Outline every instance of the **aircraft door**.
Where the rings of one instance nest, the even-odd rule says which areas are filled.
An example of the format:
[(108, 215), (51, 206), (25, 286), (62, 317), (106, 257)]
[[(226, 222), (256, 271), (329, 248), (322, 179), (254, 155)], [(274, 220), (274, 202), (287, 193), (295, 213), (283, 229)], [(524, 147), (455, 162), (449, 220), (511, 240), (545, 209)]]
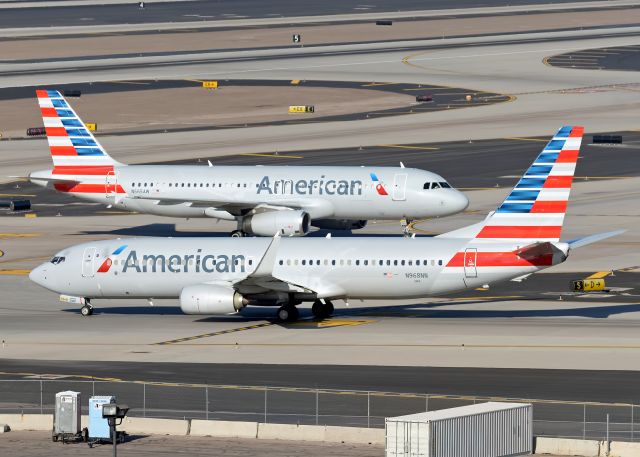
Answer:
[(395, 174), (394, 179), (393, 196), (393, 200), (398, 201), (402, 201), (406, 200), (406, 192), (407, 174), (404, 173), (400, 174)]
[(107, 198), (115, 198), (116, 194), (117, 182), (117, 177), (113, 171), (109, 171), (106, 176), (105, 187), (105, 193)]
[(89, 247), (85, 248), (82, 262), (82, 277), (93, 277), (95, 270), (94, 265), (94, 261), (96, 253), (96, 247)]
[(466, 248), (464, 255), (464, 268), (465, 278), (477, 278), (477, 248)]

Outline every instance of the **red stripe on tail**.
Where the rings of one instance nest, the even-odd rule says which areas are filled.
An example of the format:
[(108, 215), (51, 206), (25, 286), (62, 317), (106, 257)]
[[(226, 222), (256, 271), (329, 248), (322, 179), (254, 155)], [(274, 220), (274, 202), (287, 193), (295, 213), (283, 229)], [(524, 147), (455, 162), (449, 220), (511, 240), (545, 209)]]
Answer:
[(571, 188), (573, 176), (548, 176), (542, 188)]
[[(519, 256), (513, 252), (477, 252), (475, 267), (517, 267), (540, 266), (552, 266), (553, 256), (549, 254), (539, 255), (541, 256), (526, 259)], [(446, 267), (464, 267), (465, 252), (457, 252), (451, 260), (447, 263)]]
[(559, 239), (560, 237), (562, 226), (484, 226), (476, 238), (514, 238), (551, 239)]
[(565, 213), (567, 208), (567, 201), (545, 201), (537, 200), (534, 204), (529, 213)]
[(105, 176), (111, 172), (114, 172), (114, 166), (54, 166), (52, 174), (65, 175), (94, 175)]

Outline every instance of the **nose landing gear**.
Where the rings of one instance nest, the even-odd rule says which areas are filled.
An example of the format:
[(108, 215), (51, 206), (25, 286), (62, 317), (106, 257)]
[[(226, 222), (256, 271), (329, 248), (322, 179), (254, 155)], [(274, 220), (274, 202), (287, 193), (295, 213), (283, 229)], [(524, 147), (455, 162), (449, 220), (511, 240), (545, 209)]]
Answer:
[(80, 311), (82, 316), (86, 316), (84, 317), (91, 316), (93, 313), (93, 308), (87, 300), (85, 304), (81, 307)]

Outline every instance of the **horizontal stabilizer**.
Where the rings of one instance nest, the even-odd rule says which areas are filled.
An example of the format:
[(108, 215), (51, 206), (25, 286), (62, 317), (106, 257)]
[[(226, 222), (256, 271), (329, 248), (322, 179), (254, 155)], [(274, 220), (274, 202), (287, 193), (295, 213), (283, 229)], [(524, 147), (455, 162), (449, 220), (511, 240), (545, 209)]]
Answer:
[(18, 179), (26, 181), (44, 181), (54, 183), (79, 183), (78, 179), (70, 179), (54, 177), (50, 177), (28, 176), (9, 176), (9, 178)]
[(567, 242), (569, 245), (570, 249), (574, 249), (582, 247), (605, 239), (619, 235), (627, 231), (623, 229), (618, 230), (596, 234), (585, 237), (572, 240)]

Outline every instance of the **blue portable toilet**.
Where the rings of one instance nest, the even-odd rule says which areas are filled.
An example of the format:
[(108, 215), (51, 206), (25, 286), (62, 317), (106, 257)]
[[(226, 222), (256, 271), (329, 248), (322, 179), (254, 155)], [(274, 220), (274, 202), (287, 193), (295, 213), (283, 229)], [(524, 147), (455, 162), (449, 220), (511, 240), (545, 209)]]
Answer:
[(108, 421), (102, 417), (102, 408), (104, 404), (112, 403), (116, 403), (116, 397), (107, 395), (108, 396), (92, 396), (89, 400), (89, 421), (88, 434), (90, 440), (111, 439)]

